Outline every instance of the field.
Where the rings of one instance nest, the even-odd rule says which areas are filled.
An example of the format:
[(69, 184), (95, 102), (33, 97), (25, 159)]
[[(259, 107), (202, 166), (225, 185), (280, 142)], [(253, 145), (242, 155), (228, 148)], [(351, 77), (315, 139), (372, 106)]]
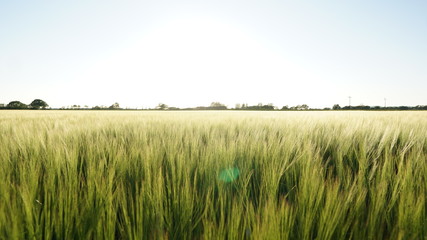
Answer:
[(213, 111), (200, 112), (54, 111), (0, 111), (0, 239), (427, 239), (427, 112), (253, 112)]

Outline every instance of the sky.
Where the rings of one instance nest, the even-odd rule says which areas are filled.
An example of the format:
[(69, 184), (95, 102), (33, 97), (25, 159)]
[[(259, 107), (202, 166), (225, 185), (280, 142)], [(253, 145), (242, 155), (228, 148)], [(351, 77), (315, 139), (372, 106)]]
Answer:
[(0, 1), (0, 104), (18, 100), (27, 104), (37, 98), (43, 99), (52, 107), (110, 105), (117, 102), (123, 107), (151, 108), (161, 103), (177, 107), (207, 106), (212, 102), (221, 102), (232, 108), (237, 102), (251, 105), (272, 103), (276, 106), (306, 104), (312, 107), (330, 107), (334, 104), (347, 105), (351, 95), (351, 105), (383, 106), (385, 98), (388, 106), (414, 105), (427, 105), (427, 0), (332, 1), (252, 1), (248, 0), (182, 1), (163, 0), (149, 1)]

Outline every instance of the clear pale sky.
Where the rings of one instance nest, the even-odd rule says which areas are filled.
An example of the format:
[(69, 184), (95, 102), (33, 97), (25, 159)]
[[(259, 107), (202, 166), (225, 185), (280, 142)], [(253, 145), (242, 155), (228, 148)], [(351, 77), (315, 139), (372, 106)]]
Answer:
[(352, 105), (384, 105), (385, 97), (389, 106), (410, 105), (427, 105), (427, 1), (265, 1), (235, 1), (231, 0), (199, 1), (0, 1), (0, 104), (18, 100), (28, 104), (35, 98), (41, 98), (54, 107), (74, 105), (110, 105), (118, 101), (122, 107), (153, 107), (160, 103), (181, 107), (205, 106), (216, 100), (232, 107), (237, 103), (287, 105), (307, 104), (311, 107), (330, 107), (334, 104), (348, 105), (348, 96), (352, 96)]

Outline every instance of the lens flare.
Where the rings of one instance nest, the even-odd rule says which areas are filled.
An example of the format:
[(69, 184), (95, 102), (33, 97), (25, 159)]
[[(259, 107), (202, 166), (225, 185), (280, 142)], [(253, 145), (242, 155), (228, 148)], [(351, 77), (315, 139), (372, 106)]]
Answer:
[(224, 182), (231, 182), (235, 181), (238, 177), (240, 173), (239, 169), (237, 168), (228, 168), (223, 170), (222, 170), (219, 175), (219, 179)]

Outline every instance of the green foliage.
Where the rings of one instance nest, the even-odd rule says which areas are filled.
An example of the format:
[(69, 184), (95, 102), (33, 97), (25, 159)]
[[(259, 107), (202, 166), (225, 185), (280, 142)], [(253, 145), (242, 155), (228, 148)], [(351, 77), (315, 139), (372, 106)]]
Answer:
[(213, 110), (225, 110), (228, 108), (225, 105), (219, 102), (212, 102), (209, 108)]
[(156, 109), (161, 110), (167, 110), (168, 109), (168, 105), (167, 105), (163, 103), (159, 103), (156, 108)]
[(250, 106), (246, 104), (242, 104), (240, 109), (245, 110), (263, 110), (261, 111), (270, 110), (274, 110), (276, 109), (274, 105), (272, 103), (265, 105), (261, 103), (257, 104), (259, 105)]
[(289, 108), (292, 110), (308, 110), (309, 108), (310, 107), (306, 104), (301, 104), (303, 105), (299, 105)]
[(25, 104), (19, 101), (11, 101), (6, 107), (10, 109), (26, 109), (28, 106)]
[(427, 189), (427, 117), (425, 112), (225, 112), (132, 112), (107, 111), (87, 112), (39, 111), (0, 111), (0, 239), (427, 239), (426, 193)]
[(332, 108), (334, 110), (340, 110), (341, 108), (339, 104), (334, 104)]
[(44, 109), (49, 106), (46, 102), (40, 99), (36, 99), (32, 101), (30, 105), (31, 108), (36, 109), (40, 109), (40, 108)]
[(119, 103), (115, 102), (117, 103), (112, 104), (109, 108), (110, 109), (121, 109)]
[(282, 107), (281, 110), (289, 110), (289, 106), (287, 105), (286, 105)]

